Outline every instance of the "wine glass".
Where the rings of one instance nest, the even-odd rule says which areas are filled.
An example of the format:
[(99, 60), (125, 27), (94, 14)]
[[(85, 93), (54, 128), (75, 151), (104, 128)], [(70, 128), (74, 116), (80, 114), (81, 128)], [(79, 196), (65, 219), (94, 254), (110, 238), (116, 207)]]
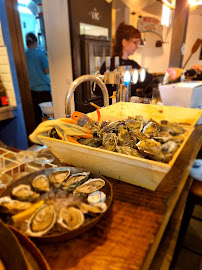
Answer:
[(54, 160), (54, 156), (50, 154), (46, 153), (42, 153), (38, 154), (36, 158), (34, 160), (35, 163), (40, 164), (43, 169), (45, 168), (45, 165), (50, 163)]

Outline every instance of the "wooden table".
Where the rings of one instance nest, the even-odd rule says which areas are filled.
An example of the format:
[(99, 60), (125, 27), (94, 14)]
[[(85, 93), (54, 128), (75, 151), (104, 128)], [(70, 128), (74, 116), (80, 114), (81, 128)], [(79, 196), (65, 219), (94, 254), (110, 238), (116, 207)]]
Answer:
[(170, 218), (177, 203), (187, 182), (190, 169), (200, 149), (202, 141), (202, 126), (197, 126), (193, 132), (174, 165), (154, 192), (116, 180), (109, 179), (113, 186), (113, 202), (111, 207), (101, 221), (94, 227), (80, 236), (68, 241), (54, 244), (37, 244), (52, 269), (98, 270), (115, 269), (113, 270), (149, 269)]

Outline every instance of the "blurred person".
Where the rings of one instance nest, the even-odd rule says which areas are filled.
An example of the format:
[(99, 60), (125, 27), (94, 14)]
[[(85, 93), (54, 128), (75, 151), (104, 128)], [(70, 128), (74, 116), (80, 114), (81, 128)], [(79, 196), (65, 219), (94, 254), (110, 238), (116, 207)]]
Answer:
[[(115, 38), (115, 43), (113, 47), (110, 70), (111, 71), (115, 70), (114, 60), (115, 56), (119, 56), (120, 59), (119, 64), (121, 66), (132, 66), (132, 69), (139, 69), (142, 67), (136, 62), (128, 58), (131, 54), (132, 56), (138, 48), (140, 44), (141, 39), (141, 35), (140, 31), (131, 25), (125, 24), (125, 22), (121, 22), (116, 31)], [(147, 72), (146, 77), (144, 82), (139, 82), (136, 84), (131, 84), (131, 96), (136, 96), (140, 94), (151, 98), (151, 94), (153, 85), (153, 76)], [(116, 87), (108, 84), (107, 87), (109, 93), (109, 97), (113, 95), (113, 91), (116, 91)], [(97, 86), (94, 92), (97, 96), (102, 94), (102, 90)], [(103, 74), (106, 70), (106, 65), (104, 61), (99, 73)]]
[(32, 99), (35, 116), (35, 121), (36, 125), (40, 124), (42, 119), (42, 113), (40, 108), (38, 104), (44, 102), (48, 102), (52, 101), (51, 92), (50, 80), (48, 76), (49, 72), (49, 68), (48, 61), (47, 57), (43, 51), (37, 48), (37, 38), (33, 33), (30, 33), (26, 34), (26, 43), (28, 48), (26, 52), (25, 53), (28, 71), (30, 87), (31, 89)]

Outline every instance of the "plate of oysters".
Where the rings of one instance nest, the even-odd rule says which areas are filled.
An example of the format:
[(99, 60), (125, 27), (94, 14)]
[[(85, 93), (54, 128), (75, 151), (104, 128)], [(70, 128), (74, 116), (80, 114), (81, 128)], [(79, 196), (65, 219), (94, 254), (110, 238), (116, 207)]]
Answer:
[(92, 227), (100, 220), (111, 204), (113, 194), (111, 184), (100, 174), (84, 169), (73, 167), (58, 167), (38, 171), (23, 177), (15, 182), (5, 190), (0, 199), (0, 218), (6, 223), (14, 227), (18, 230), (31, 238), (32, 240), (45, 243), (62, 241), (70, 239), (86, 231)]

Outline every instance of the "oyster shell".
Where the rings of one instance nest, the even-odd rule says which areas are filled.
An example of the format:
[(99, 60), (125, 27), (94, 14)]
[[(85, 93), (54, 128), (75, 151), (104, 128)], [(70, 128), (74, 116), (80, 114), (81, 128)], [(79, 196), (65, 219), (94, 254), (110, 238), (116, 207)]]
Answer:
[(45, 234), (52, 229), (56, 221), (56, 215), (54, 207), (52, 204), (43, 204), (31, 217), (28, 222), (28, 227), (26, 233), (26, 234), (30, 236), (34, 236), (38, 237), (43, 235)]
[(28, 202), (24, 202), (16, 200), (12, 200), (9, 196), (5, 196), (0, 198), (0, 212), (5, 213), (12, 214), (16, 214), (29, 208), (32, 204), (33, 203)]
[(118, 141), (116, 134), (114, 133), (106, 133), (105, 135), (104, 133), (103, 139), (103, 143), (102, 145), (105, 150), (111, 151), (115, 151), (117, 144), (117, 139)]
[(39, 194), (31, 190), (31, 187), (28, 185), (22, 184), (20, 185), (19, 185), (13, 188), (12, 192), (12, 196), (16, 199), (22, 201), (28, 201), (32, 202), (33, 201), (39, 197)]
[(122, 146), (126, 146), (133, 147), (136, 142), (137, 144), (137, 140), (134, 141), (134, 140), (130, 135), (129, 131), (123, 126), (121, 126), (117, 129), (119, 130), (118, 135), (118, 145)]
[(94, 137), (92, 138), (87, 138), (89, 139), (85, 138), (79, 139), (78, 142), (84, 145), (90, 146), (93, 147), (98, 147), (102, 144), (102, 140), (103, 139)]
[(160, 130), (157, 123), (154, 121), (150, 121), (149, 123), (145, 125), (142, 131), (142, 133), (146, 135), (149, 139), (150, 138), (157, 136), (157, 135)]
[(36, 191), (41, 192), (46, 192), (50, 190), (49, 183), (49, 179), (45, 176), (47, 175), (38, 175), (38, 176), (34, 178), (32, 182), (32, 186)]
[(80, 210), (85, 214), (88, 213), (102, 213), (106, 211), (107, 210), (107, 206), (105, 202), (100, 202), (94, 205), (87, 204), (85, 203), (81, 203), (79, 206)]
[(167, 143), (162, 144), (162, 151), (166, 153), (173, 153), (177, 150), (178, 146), (178, 144), (174, 141), (170, 140), (172, 141), (165, 142)]
[(84, 172), (80, 173), (74, 174), (68, 178), (67, 182), (64, 183), (62, 188), (65, 190), (70, 191), (74, 190), (77, 187), (83, 184), (88, 178), (90, 174), (90, 172)]
[(148, 140), (139, 141), (136, 145), (141, 154), (151, 159), (158, 161), (164, 161), (164, 156), (162, 152), (161, 145), (160, 143), (155, 141), (156, 140), (150, 139), (146, 139)]
[(129, 118), (126, 120), (126, 127), (131, 131), (136, 130), (141, 131), (143, 127), (143, 120), (138, 120), (134, 118), (135, 119)]
[(83, 213), (78, 209), (74, 207), (70, 206), (71, 207), (66, 207), (62, 208), (59, 215), (59, 220), (58, 218), (57, 222), (61, 227), (66, 229), (69, 230), (74, 230), (78, 228), (84, 223), (85, 219)]
[(55, 187), (57, 188), (61, 187), (64, 182), (66, 182), (66, 181), (68, 178), (70, 174), (70, 170), (66, 170), (62, 171), (63, 170), (60, 170), (52, 172), (49, 176), (50, 183)]
[(167, 130), (170, 134), (175, 135), (177, 135), (185, 133), (186, 131), (183, 126), (182, 127), (179, 123), (175, 122), (171, 122), (164, 120), (162, 120), (161, 123), (161, 129), (163, 130)]
[(75, 193), (84, 193), (89, 194), (100, 189), (105, 185), (105, 181), (103, 179), (99, 178), (94, 178), (92, 179), (92, 178), (90, 179), (80, 186), (75, 189), (74, 192)]
[(137, 157), (144, 157), (138, 152), (139, 151), (135, 149), (127, 146), (117, 146), (116, 149), (118, 153), (129, 155)]

